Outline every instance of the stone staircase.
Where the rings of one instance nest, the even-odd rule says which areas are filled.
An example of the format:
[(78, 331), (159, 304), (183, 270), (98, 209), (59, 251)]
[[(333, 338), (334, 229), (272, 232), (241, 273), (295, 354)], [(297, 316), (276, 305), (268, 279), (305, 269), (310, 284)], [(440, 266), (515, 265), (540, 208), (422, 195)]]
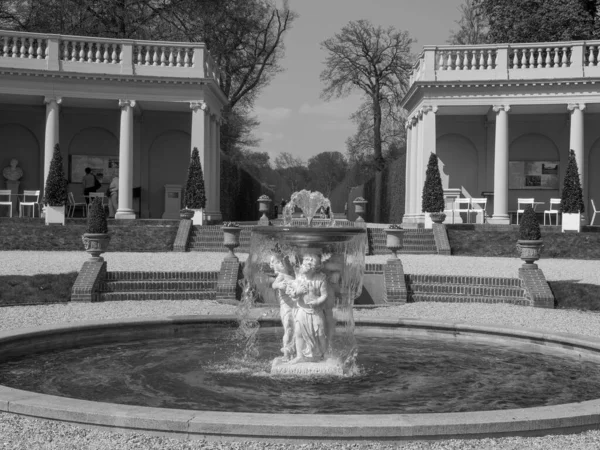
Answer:
[(528, 297), (520, 279), (488, 277), (462, 276), (422, 275), (405, 275), (409, 302), (464, 302), (491, 303), (508, 303), (529, 306), (532, 302)]
[[(419, 229), (405, 229), (403, 235), (403, 248), (396, 253), (400, 254), (436, 254), (438, 253), (432, 229), (417, 228)], [(386, 236), (383, 228), (368, 228), (369, 246), (369, 254), (373, 255), (386, 254), (392, 254), (386, 247)]]
[(107, 272), (105, 279), (99, 286), (100, 301), (147, 300), (208, 300), (216, 298), (216, 289), (219, 271), (212, 272)]
[[(209, 226), (193, 226), (189, 236), (188, 247), (188, 251), (211, 252), (229, 252), (223, 245), (223, 232), (220, 225), (211, 225)], [(240, 246), (234, 251), (245, 253), (249, 252), (251, 231), (254, 225), (239, 225), (242, 229), (240, 236)]]

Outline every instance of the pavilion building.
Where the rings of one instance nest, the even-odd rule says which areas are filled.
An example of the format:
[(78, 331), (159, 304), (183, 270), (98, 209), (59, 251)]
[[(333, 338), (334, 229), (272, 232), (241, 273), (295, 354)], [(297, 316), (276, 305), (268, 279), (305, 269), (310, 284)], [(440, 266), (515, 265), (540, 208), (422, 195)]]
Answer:
[[(560, 197), (570, 149), (574, 150), (580, 174), (586, 211), (585, 220), (591, 218), (591, 199), (600, 200), (600, 41), (574, 41), (566, 42), (461, 46), (425, 46), (414, 66), (408, 91), (403, 100), (403, 107), (408, 111), (405, 214), (404, 221), (407, 225), (424, 223), (424, 214), (421, 210), (421, 198), (427, 163), (431, 152), (437, 154), (449, 212), (454, 198), (487, 198), (487, 221), (492, 224), (508, 224), (520, 198), (533, 198), (547, 210), (550, 199)], [(462, 222), (460, 216), (449, 213), (445, 222)]]
[(0, 167), (6, 167), (14, 157), (25, 173), (17, 190), (43, 190), (55, 144), (60, 144), (70, 191), (81, 198), (83, 170), (87, 165), (103, 178), (104, 188), (117, 173), (119, 177), (119, 204), (116, 219), (165, 218), (166, 201), (182, 206), (180, 192), (172, 187), (184, 185), (192, 148), (197, 147), (200, 153), (207, 195), (206, 219), (220, 221), (220, 148), (219, 135), (223, 108), (228, 100), (218, 85), (221, 75), (204, 43), (142, 41), (0, 31)]

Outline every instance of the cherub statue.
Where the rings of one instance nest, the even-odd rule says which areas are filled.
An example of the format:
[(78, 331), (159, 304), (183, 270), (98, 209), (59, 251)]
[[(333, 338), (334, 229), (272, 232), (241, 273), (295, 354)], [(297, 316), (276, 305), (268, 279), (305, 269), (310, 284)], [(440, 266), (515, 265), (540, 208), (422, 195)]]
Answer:
[(286, 292), (290, 283), (294, 281), (294, 277), (290, 275), (291, 268), (282, 255), (278, 254), (272, 254), (269, 266), (276, 272), (276, 277), (271, 287), (276, 290), (280, 305), (280, 316), (284, 330), (282, 350), (283, 356), (282, 361), (288, 361), (293, 358), (295, 351), (293, 339), (294, 335), (294, 314), (295, 302)]

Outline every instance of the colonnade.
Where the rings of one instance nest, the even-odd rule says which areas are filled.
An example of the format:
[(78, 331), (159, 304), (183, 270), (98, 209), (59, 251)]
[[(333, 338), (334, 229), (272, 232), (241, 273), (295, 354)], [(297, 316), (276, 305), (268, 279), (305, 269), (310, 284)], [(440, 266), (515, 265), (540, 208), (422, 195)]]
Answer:
[[(424, 185), (426, 168), (430, 152), (436, 154), (436, 119), (437, 107), (432, 105), (425, 105), (412, 114), (407, 121), (407, 151), (405, 207), (404, 223), (424, 223), (424, 214), (421, 210), (422, 198), (422, 190)], [(508, 209), (509, 163), (509, 114), (511, 107), (507, 104), (499, 104), (491, 106), (496, 116), (494, 158), (494, 205), (493, 216), (489, 219), (489, 223), (498, 224), (510, 224)], [(578, 167), (583, 194), (584, 204), (587, 204), (588, 195), (585, 180), (584, 135), (584, 112), (586, 105), (582, 103), (572, 103), (565, 106), (570, 115), (570, 149), (574, 150)]]
[[(190, 155), (193, 148), (198, 148), (203, 171), (207, 201), (205, 212), (206, 220), (219, 222), (222, 218), (220, 210), (220, 130), (221, 118), (217, 111), (211, 111), (208, 104), (203, 101), (191, 101), (190, 106), (192, 112), (191, 141)], [(118, 104), (120, 111), (119, 168), (119, 204), (115, 219), (135, 219), (135, 212), (133, 208), (133, 177), (134, 161), (133, 157), (134, 137), (134, 111), (137, 100), (129, 99), (119, 99)], [(59, 141), (59, 122), (61, 97), (45, 97), (46, 111), (46, 121), (44, 151), (44, 175), (43, 180), (45, 186), (53, 154), (54, 147)]]

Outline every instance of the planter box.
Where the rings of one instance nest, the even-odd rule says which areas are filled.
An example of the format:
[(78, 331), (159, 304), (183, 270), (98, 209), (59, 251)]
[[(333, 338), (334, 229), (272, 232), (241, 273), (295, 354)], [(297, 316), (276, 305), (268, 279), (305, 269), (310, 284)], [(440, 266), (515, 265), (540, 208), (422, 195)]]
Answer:
[(581, 213), (562, 213), (562, 232), (567, 231), (573, 231), (580, 232), (581, 228)]
[(199, 225), (199, 226), (203, 225), (204, 219), (203, 221), (204, 216), (203, 209), (194, 209), (195, 212), (193, 217), (192, 218), (192, 223), (194, 226)]
[(45, 224), (48, 225), (52, 223), (56, 223), (60, 224), (65, 225), (65, 206), (45, 206)]

